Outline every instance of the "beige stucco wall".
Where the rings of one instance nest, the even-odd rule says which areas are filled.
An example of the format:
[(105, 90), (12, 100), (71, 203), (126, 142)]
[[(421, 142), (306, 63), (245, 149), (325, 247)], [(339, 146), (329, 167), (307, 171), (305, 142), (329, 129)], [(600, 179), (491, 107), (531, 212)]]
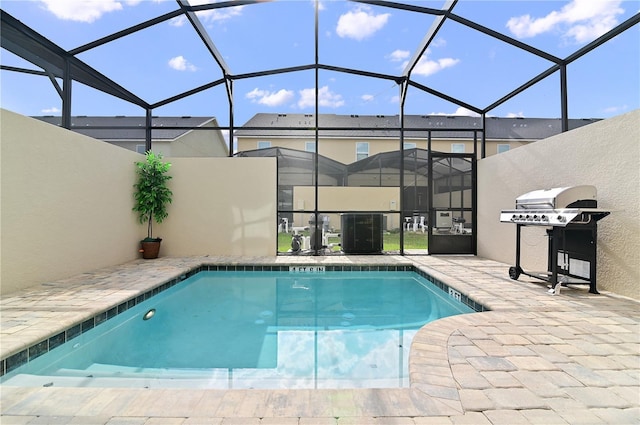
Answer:
[(319, 153), (322, 155), (338, 161), (344, 164), (349, 164), (357, 161), (356, 148), (358, 142), (369, 142), (369, 156), (373, 156), (379, 153), (399, 150), (399, 139), (378, 139), (356, 138), (324, 138), (319, 140)]
[[(33, 119), (0, 109), (1, 194), (0, 223), (0, 289), (3, 294), (34, 284), (58, 279), (139, 258), (139, 242), (146, 234), (146, 226), (138, 223), (136, 215), (132, 212), (135, 175), (134, 162), (143, 159), (142, 155)], [(164, 238), (160, 256), (213, 255), (276, 255), (276, 162), (274, 158), (167, 158), (172, 164), (170, 185), (174, 193), (174, 202), (169, 207), (169, 217), (160, 225), (154, 226), (154, 234)]]
[(276, 255), (277, 221), (276, 180), (276, 158), (168, 158), (172, 165), (170, 186), (174, 194), (168, 217), (153, 233), (163, 238), (161, 255), (170, 256), (205, 255), (228, 255), (267, 256)]
[[(154, 141), (152, 150), (156, 153), (161, 154), (165, 157), (171, 156), (171, 147), (170, 142), (166, 141)], [(136, 152), (137, 152), (136, 148), (138, 145), (142, 145), (144, 149), (144, 142), (138, 141), (110, 141), (106, 143)]]
[[(319, 210), (351, 212), (364, 211), (382, 211), (397, 210), (399, 205), (399, 188), (387, 187), (319, 187), (318, 194)], [(313, 210), (315, 203), (315, 187), (299, 186), (293, 189), (294, 208), (302, 207), (306, 210)], [(310, 213), (294, 213), (294, 225), (302, 227), (309, 225)], [(387, 229), (399, 228), (399, 214), (388, 213), (387, 218)], [(330, 226), (335, 229), (341, 229), (340, 214), (328, 214), (330, 221)]]
[(1, 198), (2, 222), (0, 287), (4, 293), (32, 284), (57, 279), (109, 265), (126, 262), (136, 258), (136, 245), (144, 231), (137, 223), (132, 208), (132, 186), (135, 176), (134, 161), (140, 159), (140, 155), (37, 120), (1, 110)]
[[(5, 293), (33, 284), (61, 278), (138, 258), (138, 242), (146, 233), (145, 226), (138, 224), (132, 210), (132, 185), (135, 180), (133, 162), (142, 159), (141, 155), (2, 109), (0, 119), (0, 289)], [(481, 160), (478, 167), (478, 255), (512, 264), (515, 254), (515, 227), (499, 222), (499, 210), (513, 207), (515, 197), (530, 190), (567, 185), (592, 184), (598, 188), (600, 207), (615, 211), (599, 223), (598, 258), (599, 288), (636, 298), (640, 298), (640, 162), (640, 110), (537, 142), (528, 147)], [(156, 228), (156, 234), (164, 238), (161, 255), (276, 255), (276, 163), (274, 158), (168, 158), (172, 163), (174, 200), (167, 220)], [(334, 188), (320, 188), (320, 210), (391, 210), (390, 201), (398, 198), (398, 188)], [(523, 267), (529, 270), (546, 269), (546, 238), (541, 228), (524, 228)], [(296, 197), (309, 200), (304, 209), (312, 209), (313, 188), (296, 188)], [(381, 197), (380, 190), (390, 190)]]
[[(512, 264), (515, 260), (515, 225), (499, 223), (500, 209), (514, 209), (516, 197), (529, 191), (537, 189), (587, 184), (596, 186), (598, 193), (598, 207), (614, 211), (598, 223), (597, 277), (598, 288), (640, 299), (640, 189), (640, 109), (630, 113), (602, 121), (540, 141), (522, 149), (518, 149), (479, 161), (478, 168), (478, 255)], [(522, 252), (521, 257), (523, 269), (535, 271), (547, 269), (547, 239), (542, 227), (523, 227)]]

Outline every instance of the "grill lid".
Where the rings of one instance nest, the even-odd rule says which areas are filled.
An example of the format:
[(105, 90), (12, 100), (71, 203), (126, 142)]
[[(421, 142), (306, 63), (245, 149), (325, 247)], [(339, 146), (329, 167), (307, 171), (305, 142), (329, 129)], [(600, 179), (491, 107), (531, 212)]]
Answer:
[(509, 222), (524, 225), (553, 226), (565, 227), (569, 224), (588, 224), (599, 220), (608, 215), (610, 211), (597, 210), (596, 187), (589, 185), (563, 187), (531, 191), (521, 196), (516, 199), (516, 210), (501, 210), (500, 222)]
[(564, 187), (531, 191), (516, 198), (516, 209), (534, 209), (538, 210), (553, 209), (559, 209), (572, 207), (593, 208), (597, 207), (596, 187), (589, 185), (580, 185), (578, 186)]

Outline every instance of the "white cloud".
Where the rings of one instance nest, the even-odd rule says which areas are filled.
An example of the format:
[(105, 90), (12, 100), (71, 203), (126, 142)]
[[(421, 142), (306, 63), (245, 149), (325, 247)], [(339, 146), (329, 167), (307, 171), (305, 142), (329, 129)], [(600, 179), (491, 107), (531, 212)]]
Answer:
[(181, 16), (179, 16), (170, 20), (169, 23), (170, 26), (178, 27), (182, 27), (183, 25), (187, 23), (187, 18), (183, 15)]
[(522, 112), (512, 113), (514, 112), (507, 113), (506, 117), (509, 118), (523, 118), (525, 117), (523, 112), (521, 111)]
[(256, 88), (244, 96), (249, 99), (254, 103), (256, 103), (272, 107), (282, 105), (287, 103), (291, 101), (294, 97), (294, 91), (282, 89), (276, 92), (270, 92)]
[[(425, 76), (429, 76), (434, 74), (446, 68), (454, 66), (460, 62), (460, 59), (448, 58), (444, 58), (436, 60), (431, 60), (426, 57), (426, 55), (423, 55), (418, 62), (414, 68), (412, 72), (415, 75)], [(402, 67), (403, 69), (408, 63), (408, 61), (405, 61)]]
[(618, 114), (623, 113), (623, 112), (628, 110), (628, 105), (624, 104), (626, 105), (608, 107), (603, 109), (603, 112), (607, 114)]
[(573, 0), (558, 11), (553, 11), (543, 17), (533, 18), (529, 14), (511, 18), (505, 26), (518, 38), (530, 38), (547, 32), (560, 31), (564, 37), (576, 43), (582, 43), (590, 41), (610, 30), (618, 24), (617, 16), (625, 11), (620, 7), (622, 0)]
[(178, 56), (171, 58), (168, 62), (169, 66), (173, 69), (180, 71), (196, 71), (197, 67), (190, 63), (182, 56)]
[(374, 95), (366, 94), (365, 94), (361, 96), (361, 99), (366, 102), (369, 102), (374, 100)]
[(454, 113), (453, 115), (458, 116), (463, 116), (480, 117), (480, 114), (479, 114), (468, 109), (463, 107), (458, 107)]
[(398, 62), (404, 60), (405, 60), (410, 57), (410, 52), (405, 50), (398, 50), (400, 49), (393, 51), (392, 53), (387, 56), (390, 61), (394, 62)]
[[(446, 68), (452, 67), (458, 64), (461, 60), (453, 58), (443, 58), (435, 60), (429, 59), (429, 56), (432, 55), (432, 51), (430, 47), (418, 61), (412, 72), (414, 75), (425, 76), (430, 76)], [(407, 51), (406, 57), (402, 58), (405, 52), (406, 51), (396, 50), (391, 55), (391, 60), (395, 62), (395, 58), (400, 58), (405, 59), (409, 56)], [(442, 47), (446, 45), (446, 41), (443, 39), (438, 39), (438, 44), (436, 42), (434, 47)], [(401, 69), (405, 69), (410, 61), (404, 60), (400, 68)]]
[[(136, 6), (146, 0), (39, 0), (43, 8), (50, 12), (60, 19), (80, 22), (91, 23), (101, 18), (106, 13), (123, 10), (123, 4), (132, 7)], [(167, 0), (152, 0), (158, 3)]]
[[(325, 107), (336, 108), (343, 106), (345, 102), (340, 94), (333, 93), (329, 90), (328, 86), (324, 86), (318, 89), (318, 100), (319, 106)], [(315, 106), (315, 89), (311, 88), (308, 89), (299, 90), (300, 98), (298, 102), (298, 107), (302, 109)]]
[(42, 113), (49, 114), (57, 114), (61, 112), (57, 107), (53, 107), (49, 108), (41, 110)]
[[(207, 10), (196, 12), (196, 16), (205, 24), (229, 19), (233, 17), (241, 15), (244, 6), (234, 6), (230, 7)], [(187, 18), (183, 15), (175, 18), (169, 21), (170, 25), (178, 27), (182, 26), (188, 22)], [(211, 0), (189, 0), (189, 3), (194, 6), (211, 3)]]
[(376, 15), (371, 11), (371, 7), (361, 6), (340, 16), (336, 29), (336, 33), (343, 38), (352, 38), (359, 41), (370, 37), (385, 26), (388, 20), (391, 15), (389, 13)]
[(446, 46), (447, 43), (445, 39), (441, 38), (437, 38), (431, 42), (430, 45), (430, 46), (435, 47), (442, 47)]
[(44, 8), (55, 15), (59, 19), (67, 20), (90, 23), (98, 19), (105, 13), (121, 10), (123, 5), (120, 1), (112, 0), (91, 1), (83, 0), (40, 0)]
[(440, 112), (435, 112), (430, 114), (430, 115), (439, 116), (463, 116), (478, 117), (481, 115), (463, 107), (458, 107), (454, 113)]

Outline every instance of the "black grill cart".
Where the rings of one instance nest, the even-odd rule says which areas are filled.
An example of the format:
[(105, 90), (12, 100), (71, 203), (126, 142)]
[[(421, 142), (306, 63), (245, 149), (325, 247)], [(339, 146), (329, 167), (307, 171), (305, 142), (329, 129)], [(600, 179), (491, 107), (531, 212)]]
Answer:
[[(560, 285), (577, 284), (589, 284), (589, 293), (598, 294), (596, 283), (597, 243), (597, 222), (611, 213), (597, 208), (596, 191), (595, 186), (574, 186), (529, 192), (517, 198), (515, 210), (502, 210), (500, 218), (501, 222), (516, 223), (516, 257), (515, 266), (509, 268), (509, 278), (517, 280), (521, 274), (549, 282), (551, 287), (550, 293), (555, 294), (559, 292)], [(521, 267), (521, 230), (522, 226), (545, 226), (548, 239), (548, 263), (546, 272), (526, 272)]]

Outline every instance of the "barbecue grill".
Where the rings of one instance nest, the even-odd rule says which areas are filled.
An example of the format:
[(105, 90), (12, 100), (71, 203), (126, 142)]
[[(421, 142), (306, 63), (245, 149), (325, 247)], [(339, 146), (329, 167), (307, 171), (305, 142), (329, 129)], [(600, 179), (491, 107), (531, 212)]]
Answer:
[[(590, 284), (589, 293), (599, 294), (596, 287), (596, 264), (597, 222), (611, 213), (598, 208), (596, 187), (588, 185), (564, 187), (528, 192), (516, 198), (516, 208), (512, 210), (501, 210), (500, 222), (516, 224), (516, 264), (508, 270), (510, 278), (516, 280), (523, 274), (549, 282), (551, 286), (550, 293), (559, 293), (560, 285), (575, 284)], [(520, 265), (521, 226), (547, 226), (548, 246), (548, 266), (546, 272), (525, 272)]]

